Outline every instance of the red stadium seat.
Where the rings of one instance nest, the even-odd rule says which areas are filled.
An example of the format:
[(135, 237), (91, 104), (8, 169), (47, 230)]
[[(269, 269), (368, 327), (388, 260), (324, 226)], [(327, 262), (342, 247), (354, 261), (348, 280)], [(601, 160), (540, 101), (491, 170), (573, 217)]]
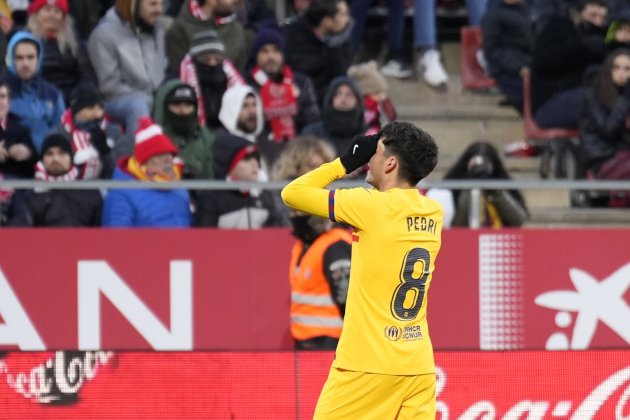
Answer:
[(486, 75), (485, 71), (481, 67), (478, 62), (476, 56), (477, 51), (482, 47), (482, 37), (480, 27), (461, 27), (460, 71), (463, 87), (466, 89), (488, 89), (496, 85), (496, 81), (492, 78)]
[(544, 178), (552, 177), (574, 179), (581, 177), (580, 163), (578, 158), (577, 145), (578, 131), (573, 129), (557, 128), (543, 128), (538, 125), (533, 117), (531, 103), (531, 76), (528, 72), (523, 78), (523, 119), (525, 136), (528, 141), (533, 141), (542, 151), (540, 167), (540, 175)]

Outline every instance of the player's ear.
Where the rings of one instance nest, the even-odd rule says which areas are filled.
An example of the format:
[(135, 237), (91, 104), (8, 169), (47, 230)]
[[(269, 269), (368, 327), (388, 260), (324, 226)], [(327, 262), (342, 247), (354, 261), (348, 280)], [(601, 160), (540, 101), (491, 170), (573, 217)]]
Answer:
[(385, 163), (385, 171), (386, 173), (390, 173), (395, 170), (398, 166), (398, 161), (395, 155), (391, 155), (386, 158)]

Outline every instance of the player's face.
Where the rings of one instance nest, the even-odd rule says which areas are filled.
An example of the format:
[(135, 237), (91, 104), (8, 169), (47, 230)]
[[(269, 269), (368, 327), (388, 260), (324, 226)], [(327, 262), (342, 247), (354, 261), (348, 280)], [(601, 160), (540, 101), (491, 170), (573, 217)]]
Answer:
[(371, 158), (368, 164), (369, 169), (366, 178), (366, 182), (378, 189), (379, 184), (380, 184), (386, 169), (386, 161), (388, 158), (385, 153), (385, 146), (381, 138), (378, 142), (377, 149), (375, 153)]

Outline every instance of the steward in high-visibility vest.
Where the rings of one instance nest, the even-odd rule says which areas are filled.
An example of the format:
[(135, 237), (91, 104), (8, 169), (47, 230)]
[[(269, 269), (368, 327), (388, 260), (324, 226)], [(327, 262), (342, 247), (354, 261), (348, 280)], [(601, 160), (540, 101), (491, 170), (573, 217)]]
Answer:
[(294, 233), (298, 240), (293, 247), (289, 274), (291, 285), (291, 332), (296, 344), (296, 349), (309, 349), (316, 350), (335, 349), (342, 330), (343, 319), (348, 288), (352, 236), (348, 230), (337, 225), (332, 225), (330, 221), (312, 216), (301, 215), (290, 217)]

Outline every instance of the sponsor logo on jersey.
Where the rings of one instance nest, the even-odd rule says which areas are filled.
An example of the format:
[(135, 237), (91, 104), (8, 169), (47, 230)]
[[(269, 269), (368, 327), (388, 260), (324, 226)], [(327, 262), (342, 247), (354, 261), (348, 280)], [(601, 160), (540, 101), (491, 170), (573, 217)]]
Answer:
[(419, 340), (423, 338), (420, 326), (418, 325), (413, 325), (409, 326), (405, 326), (403, 330), (402, 337), (403, 341), (410, 341)]
[(401, 338), (402, 334), (402, 329), (396, 326), (392, 325), (393, 326), (386, 326), (384, 329), (384, 335), (388, 340), (393, 341), (397, 341)]

